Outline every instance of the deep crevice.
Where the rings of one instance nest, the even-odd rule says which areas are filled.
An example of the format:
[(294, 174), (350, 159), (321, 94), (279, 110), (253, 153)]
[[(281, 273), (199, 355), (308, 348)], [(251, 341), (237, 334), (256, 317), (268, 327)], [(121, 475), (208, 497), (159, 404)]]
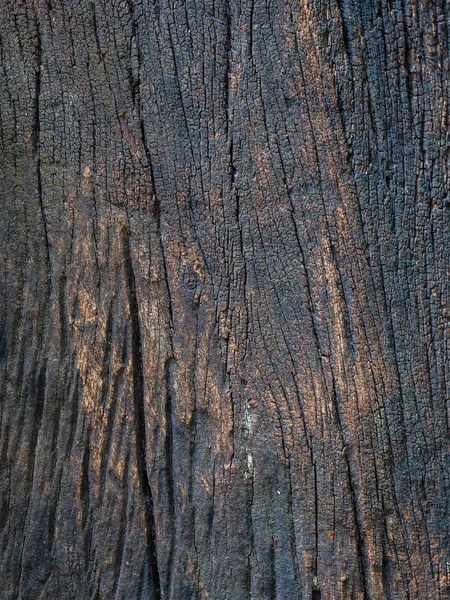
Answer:
[(160, 245), (163, 272), (168, 296), (168, 306), (171, 326), (173, 327), (173, 314), (172, 301), (164, 246), (162, 237), (161, 226), (161, 210), (160, 201), (156, 192), (156, 182), (151, 155), (148, 143), (141, 103), (140, 87), (141, 83), (140, 70), (142, 58), (139, 37), (138, 25), (133, 4), (128, 0), (130, 13), (133, 25), (133, 35), (135, 40), (138, 66), (138, 71), (137, 75), (132, 82), (132, 97), (133, 103), (136, 108), (142, 145), (145, 155), (149, 171), (152, 188), (153, 202), (153, 208), (156, 221), (157, 233)]
[(123, 237), (123, 245), (125, 268), (128, 286), (131, 325), (133, 394), (136, 440), (136, 450), (137, 466), (144, 502), (147, 541), (148, 563), (153, 596), (155, 600), (161, 600), (161, 588), (157, 554), (157, 540), (153, 498), (148, 474), (146, 430), (145, 419), (145, 396), (141, 333), (135, 277), (133, 267), (130, 247), (129, 232), (124, 232)]
[(46, 246), (46, 255), (48, 267), (50, 271), (50, 248), (47, 224), (43, 202), (43, 192), (41, 168), (40, 143), (41, 132), (40, 127), (40, 111), (41, 113), (40, 99), (42, 88), (42, 79), (41, 75), (42, 63), (42, 44), (39, 23), (36, 21), (36, 55), (35, 78), (34, 118), (34, 122), (32, 140), (32, 144), (33, 152), (36, 158), (36, 170), (37, 186), (39, 205), (43, 223), (44, 234)]
[[(169, 513), (173, 529), (175, 528), (175, 503), (176, 501), (175, 494), (173, 466), (173, 426), (172, 422), (174, 395), (174, 375), (173, 368), (176, 360), (170, 356), (166, 361), (165, 366), (165, 378), (166, 394), (165, 417), (166, 424), (165, 445), (166, 467), (167, 488), (169, 503)], [(166, 594), (169, 598), (172, 587), (172, 570), (174, 549), (172, 543), (169, 552), (167, 570), (168, 578)]]
[(349, 0), (336, 0), (339, 11), (341, 16), (342, 28), (343, 42), (344, 48), (348, 58), (350, 66), (352, 66), (353, 54), (352, 42), (351, 40), (349, 22), (348, 14), (349, 8)]

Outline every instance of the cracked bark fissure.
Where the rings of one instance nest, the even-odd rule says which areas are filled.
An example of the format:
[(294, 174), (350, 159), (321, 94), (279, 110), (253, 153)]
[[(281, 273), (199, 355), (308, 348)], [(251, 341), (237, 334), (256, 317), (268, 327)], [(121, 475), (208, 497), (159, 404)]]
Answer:
[(449, 368), (449, 196), (448, 107), (450, 6), (447, 1), (403, 0), (199, 0), (0, 0), (0, 290), (0, 599), (185, 600), (450, 600)]

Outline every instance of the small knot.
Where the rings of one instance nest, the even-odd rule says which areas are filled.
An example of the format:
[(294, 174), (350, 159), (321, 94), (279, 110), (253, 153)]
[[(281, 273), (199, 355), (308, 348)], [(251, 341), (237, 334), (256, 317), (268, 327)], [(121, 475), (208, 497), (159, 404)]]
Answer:
[(191, 292), (195, 291), (196, 288), (198, 284), (197, 276), (193, 273), (185, 273), (183, 277), (183, 285), (185, 289)]

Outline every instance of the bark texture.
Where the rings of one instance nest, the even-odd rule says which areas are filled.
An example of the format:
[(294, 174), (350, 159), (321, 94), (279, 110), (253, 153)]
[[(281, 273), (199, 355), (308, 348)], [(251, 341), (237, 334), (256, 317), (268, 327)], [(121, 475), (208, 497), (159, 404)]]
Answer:
[(448, 0), (0, 0), (0, 278), (0, 394), (0, 599), (14, 600), (441, 600), (450, 598), (449, 367), (449, 42), (450, 8)]

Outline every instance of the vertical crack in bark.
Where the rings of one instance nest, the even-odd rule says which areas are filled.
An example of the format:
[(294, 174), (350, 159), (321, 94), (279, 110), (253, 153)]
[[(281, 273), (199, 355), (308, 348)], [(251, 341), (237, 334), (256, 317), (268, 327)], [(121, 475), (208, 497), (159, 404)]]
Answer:
[(23, 536), (20, 557), (17, 581), (18, 583), (17, 587), (20, 591), (22, 583), (24, 555), (27, 535), (26, 530), (32, 497), (33, 488), (36, 463), (36, 454), (44, 411), (46, 391), (47, 363), (45, 359), (36, 380), (35, 399), (35, 405), (33, 419), (33, 424), (29, 444), (29, 449), (27, 469), (27, 479), (29, 483), (29, 489), (23, 524)]
[(248, 54), (250, 61), (253, 61), (253, 30), (254, 18), (255, 4), (255, 0), (251, 0), (250, 10), (249, 23), (249, 27), (248, 50)]
[[(313, 462), (314, 478), (314, 489), (315, 511), (315, 549), (314, 582), (314, 586), (317, 586), (318, 576), (319, 549), (319, 509), (318, 486), (317, 467), (313, 458), (312, 450), (311, 453), (311, 458)], [(312, 449), (312, 442), (311, 447)]]
[(41, 168), (40, 141), (41, 132), (40, 127), (40, 101), (42, 86), (42, 77), (41, 73), (42, 63), (42, 44), (39, 23), (36, 19), (36, 56), (35, 79), (34, 118), (32, 144), (33, 149), (36, 159), (36, 169), (37, 187), (40, 210), (42, 217), (46, 249), (46, 255), (49, 271), (50, 273), (50, 249), (47, 225), (46, 217), (43, 202), (43, 192)]
[(350, 34), (350, 29), (347, 16), (347, 12), (349, 11), (349, 0), (336, 0), (337, 5), (340, 13), (342, 25), (342, 36), (344, 48), (347, 55), (350, 67), (352, 67), (352, 59), (353, 55), (352, 48), (352, 44)]
[(132, 80), (131, 85), (132, 100), (136, 110), (140, 129), (141, 140), (149, 171), (153, 195), (154, 211), (156, 220), (157, 232), (159, 239), (161, 254), (163, 271), (168, 297), (168, 304), (171, 328), (173, 326), (173, 311), (171, 294), (169, 282), (165, 250), (162, 238), (161, 229), (161, 210), (160, 201), (156, 192), (156, 183), (151, 154), (149, 149), (145, 127), (144, 116), (142, 112), (142, 108), (140, 91), (141, 81), (141, 64), (142, 60), (139, 36), (139, 23), (137, 22), (133, 1), (127, 0), (128, 7), (132, 23), (132, 35), (135, 40), (138, 66), (138, 72), (136, 77), (131, 75)]
[[(255, 493), (255, 473), (253, 461), (249, 453), (247, 456), (247, 468), (245, 476), (251, 478), (249, 483), (250, 487), (248, 509), (249, 542), (249, 550), (247, 555), (248, 585), (248, 594), (251, 599), (252, 593), (252, 556), (254, 552), (255, 542), (255, 531), (253, 519), (253, 513)], [(247, 447), (247, 454), (249, 451)]]
[(344, 454), (347, 466), (348, 480), (354, 516), (356, 543), (360, 565), (360, 569), (363, 587), (364, 600), (371, 600), (371, 594), (369, 593), (370, 567), (368, 564), (363, 535), (363, 530), (362, 517), (358, 505), (358, 496), (353, 479), (352, 470), (348, 453), (345, 447)]
[[(287, 492), (288, 494), (288, 512), (290, 527), (290, 537), (291, 553), (294, 571), (295, 571), (295, 578), (298, 583), (300, 582), (299, 567), (299, 559), (297, 549), (297, 538), (296, 527), (293, 508), (294, 504), (294, 490), (292, 478), (292, 459), (290, 456), (286, 456), (287, 463), (286, 463), (288, 475), (288, 480), (289, 484)], [(304, 428), (305, 426), (304, 418), (302, 416)]]
[(312, 591), (312, 592), (311, 596), (312, 600), (321, 600), (321, 591), (316, 586)]
[(168, 305), (171, 329), (174, 327), (174, 318), (172, 300), (167, 266), (166, 253), (162, 237), (161, 226), (161, 208), (159, 199), (156, 193), (155, 180), (154, 173), (150, 157), (150, 154), (145, 139), (145, 133), (143, 121), (141, 119), (141, 127), (144, 144), (149, 166), (153, 191), (157, 227), (157, 231), (161, 253), (163, 272), (168, 299)]
[(153, 499), (149, 478), (145, 417), (145, 399), (144, 376), (142, 353), (142, 344), (138, 303), (136, 291), (135, 275), (133, 269), (130, 245), (129, 232), (125, 232), (123, 236), (123, 245), (126, 275), (128, 286), (131, 323), (132, 347), (133, 394), (135, 418), (137, 466), (144, 500), (144, 506), (146, 525), (148, 561), (153, 596), (155, 600), (161, 600), (161, 591), (157, 552), (157, 541)]
[(225, 133), (227, 140), (231, 121), (229, 112), (230, 96), (230, 91), (231, 83), (230, 79), (232, 59), (232, 30), (231, 13), (230, 0), (227, 0), (226, 7), (226, 25), (225, 48), (225, 56), (226, 64), (224, 82), (224, 93), (225, 115)]
[(191, 128), (189, 124), (188, 113), (187, 113), (185, 100), (183, 94), (182, 78), (180, 76), (177, 60), (176, 51), (176, 45), (173, 40), (170, 24), (168, 24), (167, 29), (170, 44), (169, 44), (172, 57), (174, 73), (174, 81), (176, 85), (183, 117), (192, 157), (194, 164), (196, 164), (196, 158), (197, 154), (195, 150), (195, 145), (192, 140), (191, 135)]
[(359, 508), (358, 500), (359, 496), (354, 480), (354, 471), (352, 467), (344, 430), (343, 418), (339, 406), (338, 396), (334, 376), (332, 374), (332, 398), (335, 414), (336, 423), (343, 450), (344, 457), (347, 469), (347, 477), (349, 488), (355, 527), (356, 546), (362, 582), (364, 600), (371, 600), (371, 594), (369, 593), (370, 575), (370, 567), (365, 546), (365, 541), (363, 533), (363, 517)]
[[(226, 67), (224, 81), (225, 127), (226, 139), (228, 156), (229, 178), (231, 192), (231, 196), (235, 202), (235, 211), (236, 225), (238, 230), (240, 250), (242, 259), (242, 289), (241, 293), (243, 297), (246, 312), (245, 331), (245, 335), (244, 339), (245, 345), (243, 361), (247, 354), (249, 323), (249, 311), (247, 298), (248, 276), (247, 266), (245, 258), (245, 246), (241, 215), (241, 197), (237, 179), (237, 170), (235, 158), (235, 147), (232, 114), (232, 78), (233, 56), (232, 52), (233, 28), (230, 0), (226, 2), (226, 22), (225, 53)], [(228, 337), (226, 341), (227, 347), (227, 357), (229, 340)]]
[(167, 467), (166, 466), (167, 487), (170, 505), (169, 508), (169, 513), (172, 526), (172, 541), (169, 552), (167, 571), (167, 582), (166, 593), (167, 599), (171, 597), (173, 574), (172, 570), (174, 549), (175, 529), (175, 501), (173, 464), (173, 428), (172, 424), (173, 406), (173, 394), (174, 386), (173, 379), (174, 375), (173, 372), (174, 358), (171, 357), (166, 360), (165, 367), (166, 401), (165, 412), (166, 425), (165, 448)]
[[(91, 455), (90, 451), (91, 437), (91, 432), (90, 427), (87, 427), (86, 435), (84, 437), (84, 444), (83, 455), (81, 463), (80, 501), (81, 509), (81, 523), (83, 531), (86, 533), (86, 526), (88, 522), (90, 511), (90, 473)], [(87, 552), (86, 555), (88, 559), (90, 552)]]

